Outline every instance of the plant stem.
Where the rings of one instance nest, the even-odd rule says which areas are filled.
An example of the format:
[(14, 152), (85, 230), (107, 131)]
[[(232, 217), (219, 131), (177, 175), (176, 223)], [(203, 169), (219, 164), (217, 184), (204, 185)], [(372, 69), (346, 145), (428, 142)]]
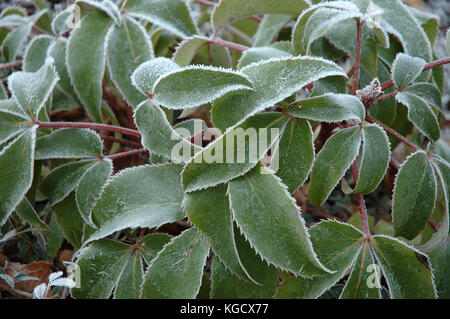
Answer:
[(130, 151), (119, 153), (105, 156), (102, 158), (107, 158), (112, 160), (125, 157), (132, 156), (138, 154), (143, 153), (147, 151), (145, 148), (141, 148), (141, 149)]
[(83, 122), (46, 122), (34, 121), (29, 124), (34, 124), (39, 126), (41, 128), (66, 128), (70, 127), (75, 128), (87, 128), (97, 130), (104, 130), (118, 132), (126, 135), (135, 136), (141, 138), (139, 131), (122, 127), (104, 124), (91, 123)]
[(208, 43), (216, 45), (226, 47), (242, 52), (243, 52), (249, 49), (247, 46), (242, 45), (227, 41), (220, 39), (214, 38), (216, 39), (209, 40)]
[(358, 88), (359, 81), (360, 67), (361, 47), (362, 30), (363, 22), (359, 19), (356, 20), (357, 24), (357, 40), (356, 44), (355, 63), (353, 75), (354, 77), (352, 87), (351, 94), (355, 95)]
[[(367, 212), (365, 205), (364, 198), (362, 194), (357, 194), (358, 200), (361, 219), (361, 223), (364, 234), (369, 237), (370, 233), (368, 221)], [(358, 169), (358, 165), (356, 159), (352, 164), (352, 169), (353, 177), (355, 185), (357, 184), (359, 178)]]
[(232, 25), (227, 25), (224, 27), (230, 31), (230, 32), (236, 36), (241, 39), (249, 45), (252, 46), (253, 43), (252, 42), (251, 38), (249, 37), (244, 33), (236, 28), (231, 26)]
[(396, 131), (383, 123), (377, 120), (369, 115), (366, 115), (366, 119), (368, 122), (375, 123), (379, 125), (390, 134), (402, 142), (415, 151), (421, 150), (420, 149), (420, 148), (406, 138)]
[(129, 140), (117, 138), (110, 136), (103, 136), (102, 134), (101, 138), (104, 140), (115, 142), (124, 145), (126, 145), (139, 148), (143, 146), (140, 143)]
[(19, 66), (21, 66), (23, 62), (22, 60), (18, 60), (16, 61), (15, 61), (0, 65), (0, 70), (3, 70)]
[(378, 98), (374, 104), (377, 102), (385, 100), (395, 96), (396, 95), (401, 91), (398, 90), (396, 90), (388, 94), (382, 95), (382, 96)]
[[(431, 63), (426, 64), (422, 71), (424, 71), (446, 64), (450, 63), (450, 58), (446, 58), (444, 59), (438, 60), (430, 62)], [(385, 82), (381, 85), (381, 89), (384, 90), (390, 87), (394, 84), (392, 79), (389, 80)]]

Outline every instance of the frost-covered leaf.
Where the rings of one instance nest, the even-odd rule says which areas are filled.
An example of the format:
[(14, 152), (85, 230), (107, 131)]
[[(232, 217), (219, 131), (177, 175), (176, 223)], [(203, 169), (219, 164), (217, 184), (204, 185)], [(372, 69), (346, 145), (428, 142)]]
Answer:
[(33, 295), (38, 299), (40, 299), (44, 298), (44, 296), (47, 290), (47, 285), (44, 283), (41, 284), (35, 287), (33, 291)]
[(0, 145), (7, 141), (11, 138), (22, 132), (31, 126), (27, 125), (28, 120), (25, 116), (21, 116), (11, 113), (6, 110), (0, 108)]
[(229, 182), (228, 191), (234, 219), (242, 232), (252, 246), (265, 260), (281, 269), (290, 271), (297, 275), (307, 276), (324, 275), (330, 272), (317, 258), (310, 241), (307, 229), (301, 216), (299, 208), (278, 178), (263, 167), (258, 166), (245, 175)]
[(6, 62), (10, 62), (15, 59), (21, 46), (30, 32), (32, 27), (32, 23), (28, 22), (16, 28), (12, 31), (8, 33), (2, 43), (2, 53), (4, 58)]
[(338, 23), (343, 21), (362, 17), (362, 14), (355, 5), (349, 2), (338, 1), (336, 2), (329, 2), (315, 6), (313, 6), (306, 10), (304, 10), (298, 19), (293, 31), (292, 44), (295, 54), (301, 54), (303, 55), (310, 54), (310, 48), (312, 43), (317, 39), (325, 35), (329, 29), (330, 29)]
[(64, 33), (68, 31), (70, 28), (68, 23), (67, 23), (69, 18), (72, 17), (72, 12), (70, 8), (66, 8), (68, 9), (62, 11), (55, 15), (53, 19), (52, 18), (51, 27), (52, 31), (55, 35), (59, 35)]
[(26, 193), (31, 186), (33, 178), (34, 162), (34, 153), (36, 133), (36, 125), (24, 132), (0, 151), (0, 226), (5, 222), (10, 214), (23, 198)]
[(143, 18), (160, 27), (182, 38), (185, 38), (193, 35), (197, 33), (197, 29), (185, 2), (181, 0), (163, 0), (165, 1), (157, 0), (128, 0), (123, 9), (130, 14)]
[(74, 190), (85, 171), (91, 167), (95, 162), (91, 160), (81, 160), (83, 161), (70, 162), (59, 166), (52, 170), (41, 182), (40, 187), (41, 192), (48, 197), (50, 205), (52, 206), (65, 198)]
[(143, 63), (138, 67), (136, 69), (131, 76), (132, 83), (140, 92), (146, 96), (153, 93), (153, 89), (154, 85), (159, 78), (167, 74), (180, 68), (180, 66), (171, 60), (167, 58), (163, 57), (159, 57)]
[(362, 152), (361, 161), (359, 164), (358, 182), (352, 193), (355, 194), (367, 194), (373, 192), (382, 180), (386, 172), (386, 170), (389, 164), (390, 156), (390, 146), (387, 134), (384, 130), (377, 125), (364, 125), (362, 132)]
[(243, 236), (238, 233), (237, 228), (235, 236), (237, 250), (243, 264), (258, 284), (256, 284), (248, 280), (241, 279), (232, 274), (216, 256), (213, 260), (211, 275), (212, 282), (211, 293), (211, 298), (218, 299), (265, 299), (272, 298), (275, 294), (278, 277), (278, 272), (276, 268), (264, 262), (250, 246), (245, 240)]
[[(135, 121), (138, 128), (142, 135), (141, 144), (152, 152), (170, 159), (176, 162), (182, 162), (187, 161), (197, 152), (201, 150), (201, 147), (191, 143), (187, 139), (191, 136), (188, 134), (184, 134), (188, 136), (182, 136), (173, 129), (168, 121), (165, 113), (160, 107), (149, 102), (145, 101), (137, 107), (135, 114)], [(180, 154), (180, 149), (182, 150), (182, 154)]]
[(353, 263), (351, 271), (340, 297), (343, 299), (381, 299), (381, 289), (374, 284), (379, 284), (379, 277), (381, 274), (377, 268), (368, 242), (364, 242), (356, 258)]
[(327, 140), (327, 141), (321, 150), (317, 155), (311, 175), (311, 180), (308, 192), (309, 198), (312, 203), (316, 205), (322, 205), (326, 200), (330, 194), (358, 154), (361, 141), (361, 129), (358, 127), (351, 127), (340, 131)]
[(22, 71), (13, 73), (8, 79), (8, 84), (13, 96), (26, 114), (28, 114), (31, 118), (35, 118), (48, 99), (59, 78), (55, 70), (53, 63), (53, 59), (49, 58), (42, 67), (41, 66), (37, 72), (24, 72)]
[(98, 134), (92, 130), (73, 128), (62, 128), (55, 131), (48, 135), (39, 138), (36, 142), (36, 159), (65, 158), (95, 158), (102, 155), (103, 144)]
[(159, 251), (173, 238), (169, 235), (164, 233), (152, 233), (145, 236), (141, 239), (141, 246), (140, 252), (143, 258), (147, 265), (150, 265), (152, 260), (156, 257)]
[(240, 90), (253, 90), (252, 82), (244, 75), (231, 70), (211, 67), (192, 66), (177, 70), (163, 76), (156, 82), (153, 89), (154, 101), (172, 109), (181, 109), (200, 105), (211, 102), (229, 92)]
[(412, 239), (418, 235), (425, 226), (432, 213), (435, 206), (436, 196), (436, 181), (433, 170), (432, 165), (428, 159), (426, 153), (422, 151), (418, 151), (407, 158), (401, 167), (396, 177), (393, 198), (392, 217), (396, 236), (402, 236), (408, 239)]
[(240, 259), (236, 246), (234, 236), (232, 214), (229, 205), (226, 185), (220, 185), (213, 188), (210, 188), (186, 194), (183, 201), (183, 206), (190, 220), (200, 231), (207, 239), (215, 253), (219, 258), (232, 273), (245, 280), (250, 280), (246, 277), (249, 276)]
[(112, 79), (129, 104), (135, 107), (145, 99), (132, 84), (130, 78), (136, 68), (145, 61), (153, 58), (153, 50), (152, 45), (144, 28), (139, 23), (134, 20), (129, 18), (125, 18), (121, 27), (114, 26), (110, 32), (107, 44), (107, 56), (108, 68), (111, 74)]
[(34, 208), (26, 197), (24, 197), (20, 203), (17, 206), (15, 210), (17, 215), (19, 216), (25, 221), (31, 225), (38, 228), (43, 229), (47, 229), (47, 225), (42, 221)]
[(73, 84), (74, 88), (78, 95), (80, 100), (91, 118), (97, 122), (101, 122), (101, 116), (100, 107), (102, 95), (102, 80), (105, 67), (105, 51), (107, 34), (112, 21), (106, 14), (101, 11), (93, 11), (82, 18), (79, 26), (72, 31), (68, 44), (67, 51), (67, 61), (69, 74)]
[(407, 87), (406, 92), (409, 92), (414, 94), (422, 98), (423, 100), (437, 108), (440, 109), (442, 105), (441, 93), (437, 87), (433, 84), (429, 83), (416, 83)]
[(141, 166), (124, 170), (120, 173), (115, 175), (106, 186), (100, 198), (95, 205), (92, 214), (92, 219), (98, 229), (87, 238), (89, 242), (106, 236), (116, 231), (131, 227), (156, 227), (184, 218), (184, 213), (181, 208), (183, 193), (180, 180), (182, 166), (177, 164), (168, 164), (159, 166)]
[(78, 210), (75, 199), (74, 192), (72, 192), (63, 199), (61, 200), (52, 207), (52, 213), (56, 216), (56, 221), (65, 238), (76, 248), (80, 248), (83, 243), (83, 232), (85, 224)]
[[(202, 36), (193, 36), (186, 39), (179, 44), (173, 56), (173, 61), (183, 67), (187, 66), (190, 64), (195, 64), (216, 65), (226, 67), (231, 67), (230, 54), (227, 48), (211, 44), (209, 38)], [(203, 54), (204, 51), (207, 54)]]
[(289, 109), (287, 113), (295, 117), (310, 119), (315, 121), (338, 122), (345, 120), (357, 120), (361, 123), (364, 119), (365, 115), (365, 110), (364, 106), (360, 100), (354, 96), (346, 94), (341, 94), (329, 93), (324, 95), (306, 99), (296, 102), (294, 106)]
[(435, 288), (433, 281), (431, 268), (427, 256), (398, 240), (391, 237), (380, 235), (376, 235), (371, 242), (372, 244), (372, 250), (377, 260), (381, 267), (382, 272), (388, 284), (390, 296), (394, 299), (402, 298), (409, 299), (421, 299), (436, 298)]
[(28, 46), (24, 55), (23, 66), (23, 71), (28, 72), (34, 72), (38, 71), (45, 62), (47, 55), (48, 50), (54, 39), (53, 37), (46, 35), (40, 35), (35, 37), (34, 37)]
[(309, 232), (311, 237), (311, 240), (321, 262), (328, 268), (335, 271), (335, 273), (309, 279), (298, 276), (298, 278), (290, 274), (284, 274), (282, 284), (278, 289), (277, 298), (317, 298), (330, 288), (344, 276), (347, 270), (351, 267), (363, 244), (363, 234), (355, 228), (347, 224), (340, 223), (335, 221), (327, 220), (319, 223), (310, 228)]
[[(311, 170), (315, 155), (314, 151), (313, 134), (311, 127), (308, 121), (303, 119), (290, 119), (285, 129), (277, 147), (278, 157), (272, 157), (279, 159), (279, 167), (275, 174), (280, 178), (287, 187), (289, 194), (295, 192), (305, 181)], [(274, 165), (273, 161), (270, 165)]]
[(276, 48), (270, 47), (254, 47), (256, 48), (251, 48), (243, 52), (238, 64), (237, 68), (239, 69), (252, 63), (259, 62), (263, 60), (266, 60), (270, 58), (277, 57), (286, 57), (291, 55), (287, 52)]
[(293, 16), (297, 16), (309, 5), (307, 1), (301, 0), (285, 0), (280, 2), (261, 0), (248, 0), (244, 3), (239, 0), (222, 0), (214, 9), (211, 20), (215, 29), (217, 30), (226, 24), (233, 22), (242, 17), (246, 17), (251, 15), (273, 13), (284, 14)]
[(393, 63), (392, 68), (392, 76), (394, 83), (397, 88), (405, 88), (415, 80), (421, 73), (426, 63), (424, 59), (413, 57), (403, 53), (399, 53)]
[(431, 62), (432, 56), (431, 45), (424, 31), (407, 7), (401, 0), (372, 0), (372, 2), (383, 10), (381, 15), (382, 25), (384, 29), (388, 32), (395, 35), (401, 42), (406, 54), (415, 57), (423, 58), (426, 62)]
[(232, 92), (215, 101), (212, 110), (212, 121), (215, 127), (223, 130), (235, 124), (244, 118), (273, 105), (288, 97), (309, 83), (328, 76), (342, 76), (346, 77), (346, 75), (340, 67), (330, 61), (317, 58), (307, 57), (286, 57), (282, 58), (274, 58), (254, 64), (249, 65), (240, 70), (244, 74), (250, 79), (257, 91), (248, 91)]
[(412, 93), (406, 92), (400, 92), (395, 96), (397, 101), (403, 104), (408, 108), (408, 119), (416, 126), (418, 130), (428, 138), (433, 141), (439, 140), (440, 134), (440, 127), (436, 116), (431, 107), (427, 103), (424, 99)]
[(432, 265), (434, 280), (439, 298), (446, 299), (450, 299), (450, 274), (448, 270), (450, 266), (450, 238), (446, 238), (448, 239), (436, 249), (429, 253), (429, 257)]
[(77, 6), (80, 8), (80, 12), (82, 17), (90, 12), (98, 10), (102, 11), (106, 14), (114, 21), (116, 25), (120, 26), (122, 23), (122, 18), (120, 10), (114, 2), (109, 0), (96, 1), (92, 0), (77, 0), (75, 4)]
[(254, 47), (265, 46), (271, 43), (277, 35), (282, 28), (292, 19), (292, 15), (278, 14), (266, 14), (262, 20), (259, 24), (257, 31), (254, 36), (253, 45)]
[(78, 209), (84, 221), (92, 227), (96, 228), (95, 224), (93, 223), (91, 213), (92, 213), (92, 209), (96, 201), (100, 198), (103, 188), (110, 176), (113, 168), (111, 160), (105, 159), (102, 161), (97, 162), (90, 167), (81, 177), (75, 191), (75, 196)]
[(194, 227), (185, 231), (180, 235), (172, 239), (171, 242), (164, 247), (150, 265), (149, 269), (146, 273), (142, 287), (141, 298), (175, 299), (191, 299), (195, 298), (199, 290), (202, 278), (203, 269), (209, 250), (209, 246), (204, 237)]
[(71, 288), (71, 295), (76, 298), (84, 298), (105, 299), (109, 298), (115, 288), (114, 298), (138, 298), (140, 286), (142, 283), (143, 272), (142, 261), (137, 250), (131, 250), (131, 246), (120, 242), (109, 239), (102, 239), (91, 244), (89, 247), (82, 249), (78, 257), (77, 264), (80, 268), (80, 288)]
[(190, 160), (184, 169), (182, 175), (183, 186), (185, 191), (189, 192), (224, 183), (235, 177), (240, 176), (249, 171), (265, 155), (267, 151), (274, 143), (278, 139), (287, 123), (288, 119), (279, 113), (263, 113), (254, 115), (236, 127), (232, 128), (216, 139)]

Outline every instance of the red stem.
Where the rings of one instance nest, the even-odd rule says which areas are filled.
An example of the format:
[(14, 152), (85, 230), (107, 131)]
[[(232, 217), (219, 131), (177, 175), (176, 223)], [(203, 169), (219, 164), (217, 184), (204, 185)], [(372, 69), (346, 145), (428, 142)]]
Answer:
[(46, 122), (34, 121), (29, 124), (35, 124), (42, 128), (66, 128), (70, 127), (75, 128), (87, 128), (97, 130), (104, 130), (118, 132), (126, 135), (135, 136), (141, 138), (139, 131), (122, 127), (104, 124), (89, 123), (83, 122)]
[(21, 61), (23, 60), (18, 60), (16, 61), (11, 62), (4, 64), (0, 65), (0, 70), (4, 70), (9, 68), (18, 67), (16, 66), (21, 66), (23, 62)]
[[(430, 62), (431, 63), (426, 64), (422, 71), (424, 71), (446, 64), (450, 63), (450, 58), (446, 58), (444, 59), (438, 60)], [(389, 80), (385, 82), (381, 85), (381, 89), (384, 90), (390, 87), (394, 84), (392, 79)]]
[(208, 42), (215, 45), (226, 47), (242, 52), (243, 52), (249, 49), (247, 46), (242, 45), (227, 41), (219, 39), (216, 38), (209, 41)]
[(368, 122), (375, 123), (379, 125), (390, 134), (402, 142), (415, 151), (421, 150), (420, 149), (420, 148), (406, 138), (396, 131), (383, 123), (372, 117), (370, 115), (366, 115), (366, 119)]
[[(362, 194), (357, 194), (358, 200), (361, 219), (361, 223), (363, 231), (366, 236), (370, 236), (369, 224), (368, 223), (367, 211), (365, 205), (364, 198)], [(359, 178), (358, 168), (358, 165), (356, 159), (352, 164), (352, 168), (353, 178), (356, 186)]]
[(135, 150), (119, 153), (106, 156), (104, 156), (104, 158), (108, 158), (112, 160), (125, 157), (131, 156), (142, 153), (147, 152), (147, 150), (143, 148), (141, 149)]
[(359, 81), (360, 67), (361, 48), (362, 28), (363, 22), (359, 19), (356, 20), (357, 24), (357, 39), (356, 46), (355, 61), (354, 74), (353, 72), (354, 78), (352, 86), (351, 94), (355, 95), (358, 88)]

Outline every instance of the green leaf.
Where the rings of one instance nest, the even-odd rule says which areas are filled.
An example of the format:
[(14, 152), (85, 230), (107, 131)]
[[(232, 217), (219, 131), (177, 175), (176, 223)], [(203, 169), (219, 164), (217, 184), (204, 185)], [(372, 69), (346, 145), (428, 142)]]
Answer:
[(122, 18), (121, 13), (119, 9), (115, 3), (109, 0), (103, 0), (100, 2), (93, 0), (77, 0), (76, 4), (80, 9), (82, 17), (90, 12), (99, 10), (107, 15), (114, 21), (116, 25), (120, 26), (122, 23)]
[(404, 105), (408, 108), (408, 119), (415, 125), (418, 130), (428, 138), (434, 141), (438, 140), (440, 136), (440, 129), (438, 121), (435, 114), (431, 108), (424, 99), (412, 93), (406, 92), (401, 92), (396, 95), (396, 100)]
[(390, 295), (393, 299), (421, 299), (436, 298), (436, 294), (432, 276), (432, 271), (427, 256), (402, 242), (394, 238), (382, 235), (376, 235), (371, 242), (373, 247), (372, 250), (377, 260), (381, 267), (382, 272), (388, 284)]
[(183, 200), (183, 206), (190, 220), (200, 231), (207, 239), (215, 253), (228, 269), (239, 278), (248, 280), (247, 276), (249, 276), (240, 259), (237, 250), (234, 237), (232, 215), (229, 204), (226, 185), (220, 185), (215, 187), (186, 194)]
[(261, 256), (270, 263), (284, 270), (290, 271), (297, 275), (308, 276), (323, 275), (330, 272), (317, 258), (310, 241), (308, 233), (299, 209), (284, 186), (277, 177), (261, 166), (257, 167), (245, 175), (229, 182), (228, 192), (234, 219), (242, 232), (250, 243)]
[(181, 109), (200, 105), (211, 102), (229, 92), (240, 90), (253, 90), (253, 86), (246, 76), (235, 71), (212, 67), (192, 66), (174, 71), (161, 77), (155, 84), (153, 90), (154, 96), (153, 98), (155, 102), (172, 109)]
[(416, 83), (409, 86), (408, 87), (405, 91), (408, 92), (412, 93), (422, 98), (426, 103), (430, 104), (439, 109), (441, 108), (442, 104), (441, 92), (439, 90), (434, 84), (428, 83)]
[(338, 23), (347, 20), (357, 18), (361, 18), (362, 14), (356, 6), (350, 2), (329, 2), (327, 3), (319, 4), (311, 7), (303, 11), (298, 19), (293, 31), (292, 40), (293, 49), (295, 54), (300, 54), (305, 55), (311, 53), (310, 48), (313, 42), (323, 36), (333, 27)]
[(310, 186), (308, 192), (309, 198), (312, 203), (316, 205), (322, 205), (326, 200), (339, 181), (344, 175), (346, 171), (350, 166), (358, 154), (361, 141), (361, 129), (358, 127), (350, 127), (338, 132), (329, 138), (321, 150), (317, 155), (314, 166), (312, 170)]
[(172, 239), (170, 243), (166, 245), (152, 262), (148, 270), (145, 275), (144, 282), (142, 286), (141, 298), (176, 299), (191, 299), (195, 298), (199, 290), (201, 284), (203, 269), (209, 250), (209, 246), (204, 238), (194, 227), (185, 231), (179, 236)]
[(444, 299), (450, 299), (450, 275), (448, 271), (450, 264), (450, 240), (448, 237), (445, 242), (433, 251), (429, 253), (429, 257), (432, 265), (434, 280), (439, 298)]
[(41, 192), (48, 197), (50, 205), (52, 206), (64, 199), (74, 190), (85, 171), (91, 167), (96, 162), (91, 160), (81, 160), (83, 161), (70, 162), (59, 166), (52, 170), (42, 181), (40, 187)]
[(143, 94), (147, 97), (149, 94), (153, 94), (153, 88), (158, 79), (171, 72), (180, 69), (180, 66), (171, 60), (164, 57), (158, 57), (140, 65), (133, 73), (131, 77), (132, 84)]
[(334, 122), (339, 122), (345, 120), (357, 120), (361, 123), (364, 119), (365, 115), (365, 108), (361, 101), (353, 95), (329, 93), (324, 95), (306, 99), (296, 102), (294, 106), (288, 109), (287, 113), (295, 117), (309, 119), (317, 121)]
[(113, 171), (113, 165), (111, 160), (105, 159), (105, 160), (97, 162), (90, 167), (81, 177), (76, 188), (75, 195), (77, 206), (83, 220), (92, 227), (96, 228), (95, 224), (93, 223), (91, 214), (95, 203), (100, 197), (104, 187)]
[(39, 70), (35, 72), (14, 72), (8, 79), (8, 86), (11, 91), (13, 96), (26, 114), (28, 114), (31, 118), (35, 118), (48, 99), (59, 78), (55, 70), (53, 63), (53, 59), (49, 58)]
[(390, 156), (390, 144), (386, 133), (380, 126), (371, 124), (373, 125), (364, 125), (362, 132), (362, 147), (363, 145), (361, 160), (359, 164), (358, 182), (355, 188), (352, 192), (352, 194), (368, 194), (374, 191), (383, 179), (389, 164)]
[(248, 77), (255, 87), (257, 91), (243, 91), (230, 93), (215, 101), (212, 110), (212, 121), (215, 127), (224, 130), (245, 118), (265, 109), (285, 99), (293, 94), (309, 83), (328, 76), (342, 76), (346, 77), (346, 75), (340, 67), (329, 61), (317, 58), (307, 57), (286, 57), (282, 58), (274, 58), (250, 65), (239, 70)]
[(153, 49), (149, 38), (144, 28), (137, 22), (129, 18), (125, 18), (121, 27), (114, 26), (110, 32), (107, 43), (107, 62), (111, 77), (116, 86), (129, 104), (135, 107), (145, 99), (137, 89), (131, 83), (130, 78), (136, 68), (145, 61), (153, 58)]
[(36, 211), (29, 201), (25, 196), (20, 203), (17, 206), (15, 210), (17, 215), (19, 216), (25, 221), (31, 225), (39, 229), (47, 229), (48, 227), (40, 218)]
[(115, 298), (139, 298), (139, 293), (143, 278), (143, 266), (141, 257), (138, 250), (133, 250), (132, 246), (110, 239), (103, 239), (95, 242), (87, 248), (82, 249), (78, 257), (77, 264), (80, 268), (80, 288), (72, 288), (71, 293), (74, 298), (93, 299), (108, 299), (113, 292)]
[(73, 246), (77, 249), (81, 247), (83, 243), (83, 230), (85, 226), (77, 207), (74, 194), (73, 192), (57, 203), (52, 207), (52, 213), (56, 216), (56, 221), (64, 236)]
[(38, 71), (45, 62), (47, 55), (48, 50), (51, 44), (53, 43), (54, 39), (53, 37), (46, 35), (40, 35), (35, 37), (34, 37), (28, 46), (24, 55), (23, 66), (23, 71), (28, 72), (34, 72)]
[[(225, 67), (231, 67), (230, 61), (230, 54), (228, 48), (213, 45), (209, 43), (210, 39), (203, 36), (194, 36), (185, 39), (178, 45), (173, 56), (173, 61), (183, 67), (187, 66), (190, 64), (221, 65)], [(206, 51), (205, 59), (198, 61), (204, 50)]]
[[(279, 163), (279, 167), (275, 174), (280, 178), (287, 187), (290, 194), (294, 193), (306, 180), (311, 170), (313, 164), (315, 153), (314, 154), (313, 134), (312, 129), (308, 121), (303, 119), (290, 119), (282, 135), (277, 148)], [(271, 166), (275, 165), (272, 161)]]
[(277, 298), (317, 298), (339, 281), (353, 264), (355, 259), (360, 251), (363, 244), (363, 234), (353, 226), (335, 221), (327, 220), (319, 223), (310, 228), (311, 240), (321, 262), (328, 268), (336, 271), (335, 273), (317, 277), (311, 278), (296, 277), (290, 274), (284, 274), (282, 284), (278, 289)]
[(102, 141), (99, 135), (94, 131), (86, 129), (70, 128), (64, 128), (53, 131), (51, 134), (39, 138), (36, 142), (36, 159), (65, 158), (95, 158), (102, 155), (103, 145)]
[(100, 11), (93, 11), (82, 18), (79, 26), (72, 31), (68, 44), (67, 51), (67, 57), (68, 71), (75, 90), (80, 100), (91, 118), (96, 122), (101, 122), (101, 114), (100, 107), (102, 95), (102, 81), (105, 65), (105, 50), (107, 34), (112, 22), (106, 14)]
[(71, 17), (72, 13), (71, 9), (69, 8), (67, 9), (62, 11), (55, 15), (53, 19), (52, 18), (51, 26), (52, 32), (56, 35), (60, 35), (68, 31), (70, 27), (67, 23), (67, 20)]
[(249, 65), (253, 63), (258, 62), (269, 59), (273, 57), (284, 57), (291, 56), (291, 54), (285, 51), (276, 48), (270, 47), (257, 47), (255, 48), (251, 48), (243, 52), (242, 56), (239, 60), (237, 68), (239, 69), (245, 66)]
[(279, 113), (263, 113), (254, 115), (236, 127), (229, 130), (224, 134), (217, 138), (200, 152), (197, 153), (188, 163), (183, 170), (182, 177), (183, 187), (186, 192), (190, 192), (224, 183), (233, 178), (243, 175), (256, 165), (258, 161), (264, 156), (281, 134), (288, 120), (284, 116)]
[(240, 279), (231, 273), (216, 256), (213, 260), (211, 274), (212, 281), (211, 294), (211, 298), (216, 299), (265, 299), (272, 298), (275, 294), (277, 285), (278, 275), (277, 269), (261, 260), (261, 259), (245, 240), (242, 235), (239, 234), (237, 229), (235, 236), (236, 238), (236, 247), (244, 265), (250, 272), (252, 277), (256, 280), (258, 284), (245, 280)]
[(12, 31), (8, 33), (3, 41), (2, 46), (2, 51), (5, 62), (9, 62), (13, 61), (16, 57), (20, 48), (25, 41), (32, 28), (32, 23), (28, 22), (23, 24), (24, 25), (19, 26)]
[(115, 175), (105, 187), (100, 199), (96, 202), (92, 214), (92, 219), (98, 229), (87, 237), (88, 242), (107, 236), (116, 231), (131, 227), (157, 227), (183, 218), (184, 214), (181, 208), (183, 193), (180, 181), (181, 165), (175, 164), (166, 164), (158, 166), (142, 166), (126, 169)]
[(394, 227), (396, 236), (402, 236), (408, 239), (412, 239), (418, 235), (425, 226), (432, 213), (435, 206), (436, 196), (436, 181), (433, 170), (432, 165), (428, 159), (426, 153), (422, 151), (417, 151), (408, 157), (400, 168), (396, 177), (393, 197), (392, 214)]
[(409, 11), (407, 6), (400, 0), (372, 0), (372, 3), (383, 9), (381, 16), (382, 23), (384, 24), (387, 31), (397, 37), (401, 42), (406, 54), (424, 59), (426, 62), (430, 62), (432, 58), (432, 54), (431, 45), (424, 31), (412, 14)]
[(426, 63), (422, 58), (413, 57), (403, 53), (398, 53), (393, 63), (392, 68), (392, 76), (395, 86), (400, 89), (406, 87), (413, 82), (421, 73)]
[(281, 2), (277, 2), (261, 0), (247, 0), (244, 5), (241, 0), (222, 0), (214, 9), (211, 20), (216, 31), (224, 25), (235, 21), (242, 17), (247, 17), (251, 15), (273, 13), (284, 14), (294, 16), (298, 16), (304, 9), (308, 7), (308, 2), (303, 0), (286, 0)]
[[(377, 268), (369, 268), (376, 266), (370, 247), (369, 243), (365, 241), (353, 264), (350, 275), (340, 296), (343, 299), (381, 299), (381, 290), (376, 286), (370, 287), (369, 284), (379, 284), (379, 276), (381, 276)], [(374, 276), (376, 277), (374, 279), (370, 278)]]
[(186, 38), (195, 34), (198, 32), (185, 1), (179, 0), (167, 0), (163, 1), (157, 0), (128, 0), (123, 9), (127, 11), (128, 14), (143, 18), (156, 25), (182, 38)]
[(258, 29), (254, 36), (253, 45), (254, 47), (265, 46), (270, 44), (276, 37), (280, 31), (292, 18), (292, 16), (283, 14), (266, 14), (262, 20), (259, 24)]
[(0, 183), (0, 225), (3, 225), (11, 213), (20, 202), (32, 184), (34, 165), (34, 154), (36, 131), (36, 125), (24, 132), (11, 142), (0, 151)]
[(0, 108), (0, 145), (7, 141), (11, 138), (22, 132), (31, 126), (26, 122), (30, 121), (24, 117), (26, 116), (19, 115), (14, 114), (16, 113), (11, 113), (7, 110)]
[[(150, 102), (144, 102), (137, 107), (135, 114), (135, 121), (138, 128), (142, 135), (141, 144), (152, 152), (170, 159), (176, 162), (187, 162), (197, 152), (201, 150), (201, 147), (191, 143), (186, 139), (190, 137), (189, 132), (180, 135), (181, 130), (175, 131), (169, 123), (163, 110), (158, 106), (154, 105)], [(183, 154), (179, 154), (179, 149), (183, 150)]]
[(447, 51), (447, 55), (450, 56), (450, 27), (447, 31), (446, 38), (447, 42), (446, 40), (447, 44), (446, 42)]
[(150, 265), (152, 260), (156, 257), (159, 251), (168, 243), (169, 243), (172, 237), (170, 235), (162, 233), (152, 233), (143, 237), (141, 240), (140, 252), (143, 258), (147, 265)]

